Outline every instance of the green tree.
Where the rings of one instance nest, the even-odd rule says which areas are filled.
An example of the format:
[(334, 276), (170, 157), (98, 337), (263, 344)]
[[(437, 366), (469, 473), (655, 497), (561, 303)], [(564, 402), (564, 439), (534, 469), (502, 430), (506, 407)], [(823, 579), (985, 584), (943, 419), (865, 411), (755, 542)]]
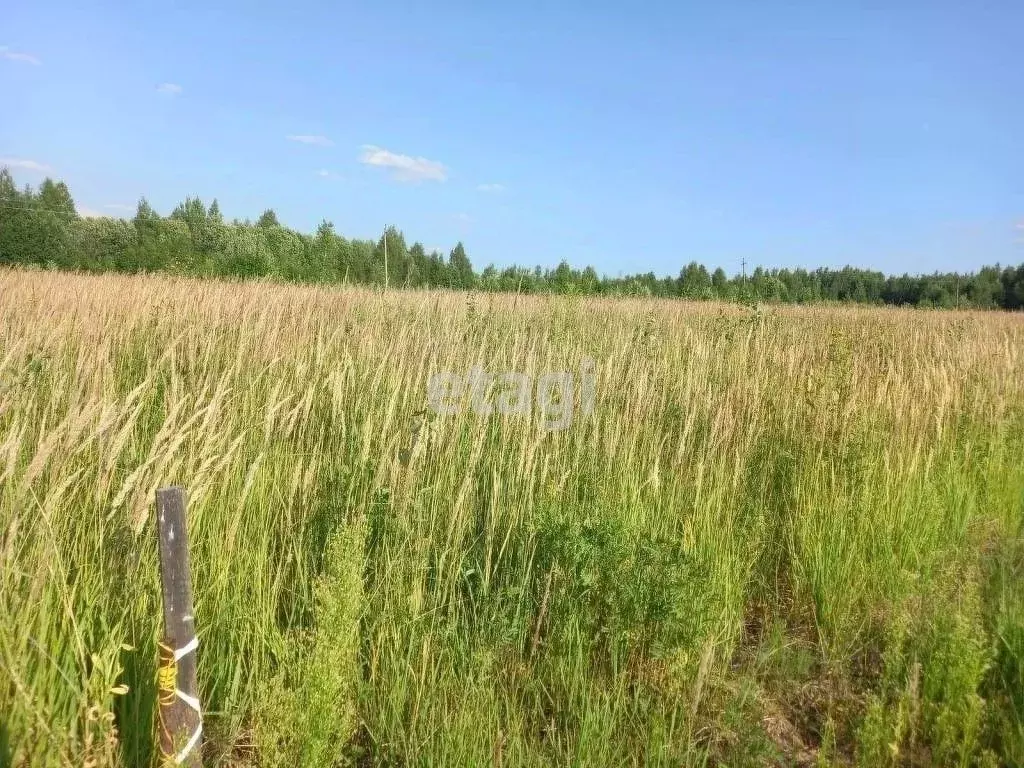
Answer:
[(64, 182), (53, 182), (50, 178), (46, 178), (40, 186), (38, 194), (38, 203), (40, 208), (71, 218), (78, 218), (74, 203), (69, 190)]
[(264, 228), (276, 227), (280, 226), (276, 213), (271, 209), (266, 209), (260, 216), (257, 221), (257, 226)]
[(397, 287), (442, 287), (530, 293), (550, 292), (800, 302), (830, 301), (942, 307), (969, 306), (984, 308), (1024, 309), (1024, 267), (984, 267), (975, 274), (942, 273), (886, 277), (880, 272), (846, 266), (841, 269), (755, 269), (749, 281), (736, 277), (729, 279), (720, 267), (710, 274), (704, 266), (692, 260), (674, 278), (647, 273), (600, 277), (594, 268), (575, 269), (564, 261), (554, 268), (511, 266), (498, 270), (491, 264), (477, 276), (461, 241), (445, 256), (435, 250), (428, 254), (419, 242), (407, 249), (403, 232), (390, 226), (378, 241), (347, 240), (336, 233), (332, 223), (323, 219), (313, 235), (283, 227), (272, 209), (265, 210), (254, 226), (237, 220), (227, 225), (216, 199), (207, 208), (199, 198), (189, 197), (163, 218), (142, 198), (132, 221), (79, 218), (68, 185), (47, 177), (35, 191), (29, 185), (19, 190), (9, 169), (0, 169), (0, 264), (30, 264), (88, 270), (149, 271), (164, 270), (179, 274), (254, 277), (269, 275), (292, 281), (382, 283), (385, 277), (383, 251), (387, 243), (389, 283)]
[(136, 260), (137, 249), (137, 234), (133, 223), (109, 217), (81, 219), (73, 223), (77, 245), (75, 256), (76, 268), (92, 271), (107, 271), (114, 270), (126, 272), (138, 271)]
[(711, 277), (712, 286), (715, 296), (719, 298), (726, 298), (728, 295), (728, 279), (723, 269), (719, 267), (717, 267)]
[(692, 260), (681, 272), (676, 281), (676, 294), (688, 298), (701, 299), (711, 298), (712, 279), (704, 266)]
[(449, 273), (450, 287), (457, 289), (472, 289), (475, 284), (475, 278), (472, 266), (461, 241), (456, 244), (449, 255)]
[(429, 267), (428, 259), (423, 246), (418, 241), (409, 248), (409, 258), (408, 271), (405, 282), (408, 286), (417, 287), (424, 285)]
[(231, 228), (226, 239), (223, 268), (225, 274), (246, 278), (265, 276), (273, 272), (273, 263), (265, 229), (260, 227), (238, 226)]

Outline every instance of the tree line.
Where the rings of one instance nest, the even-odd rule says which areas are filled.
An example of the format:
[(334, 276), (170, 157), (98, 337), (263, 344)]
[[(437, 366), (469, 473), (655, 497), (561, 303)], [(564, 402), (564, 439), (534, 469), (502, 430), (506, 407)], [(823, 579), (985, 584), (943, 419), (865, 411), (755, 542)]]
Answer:
[(446, 255), (434, 250), (429, 252), (418, 242), (408, 245), (401, 230), (390, 226), (377, 241), (345, 238), (325, 219), (313, 234), (301, 233), (281, 225), (272, 209), (266, 211), (255, 221), (225, 221), (216, 199), (208, 206), (198, 198), (187, 198), (167, 216), (160, 216), (143, 197), (132, 219), (79, 216), (67, 184), (47, 178), (35, 189), (29, 186), (19, 189), (8, 169), (0, 169), (0, 265), (28, 265), (84, 271), (167, 272), (184, 275), (246, 278), (267, 277), (297, 282), (390, 285), (394, 287), (468, 289), (510, 292), (646, 296), (760, 302), (812, 303), (826, 301), (902, 305), (943, 308), (966, 307), (1024, 309), (1024, 263), (1016, 267), (986, 266), (976, 273), (887, 276), (880, 272), (850, 267), (839, 269), (757, 269), (750, 274), (728, 276), (721, 267), (712, 271), (692, 260), (675, 276), (657, 276), (652, 272), (613, 277), (598, 274), (592, 266), (577, 270), (564, 261), (553, 269), (517, 267), (474, 269), (461, 241)]

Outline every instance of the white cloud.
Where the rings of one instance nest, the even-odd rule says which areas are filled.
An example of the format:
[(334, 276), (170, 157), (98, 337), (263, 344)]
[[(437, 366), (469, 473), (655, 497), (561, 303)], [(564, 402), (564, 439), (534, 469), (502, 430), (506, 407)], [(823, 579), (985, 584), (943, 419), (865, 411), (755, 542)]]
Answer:
[(477, 190), (481, 192), (494, 193), (499, 193), (505, 190), (504, 184), (496, 183), (485, 183), (477, 185)]
[(338, 174), (330, 170), (321, 168), (314, 173), (319, 177), (326, 179), (335, 178), (339, 178)]
[(468, 213), (462, 212), (454, 214), (453, 218), (457, 221), (463, 224), (468, 224), (472, 223), (473, 219)]
[(333, 146), (333, 141), (326, 137), (321, 135), (287, 135), (287, 140), (299, 143), (316, 146), (327, 147)]
[(104, 204), (103, 208), (109, 212), (104, 215), (116, 218), (125, 219), (133, 218), (138, 206), (118, 203)]
[(162, 83), (157, 86), (156, 90), (160, 93), (172, 96), (180, 95), (183, 91), (182, 85), (172, 83)]
[(443, 182), (447, 179), (448, 170), (442, 163), (421, 157), (414, 157), (397, 153), (372, 145), (364, 145), (359, 161), (364, 164), (389, 169), (394, 179), (404, 182), (417, 182), (428, 180)]
[(124, 204), (113, 203), (102, 205), (103, 211), (81, 204), (76, 205), (76, 209), (79, 215), (84, 218), (107, 218), (124, 219), (131, 218), (127, 215), (136, 211), (135, 207)]
[(48, 173), (52, 171), (51, 167), (33, 160), (13, 158), (0, 158), (0, 167), (7, 167), (12, 169), (32, 171), (40, 173)]
[(15, 51), (11, 50), (9, 46), (0, 46), (0, 58), (11, 61), (25, 63), (37, 66), (41, 65), (41, 60), (34, 55), (28, 53)]

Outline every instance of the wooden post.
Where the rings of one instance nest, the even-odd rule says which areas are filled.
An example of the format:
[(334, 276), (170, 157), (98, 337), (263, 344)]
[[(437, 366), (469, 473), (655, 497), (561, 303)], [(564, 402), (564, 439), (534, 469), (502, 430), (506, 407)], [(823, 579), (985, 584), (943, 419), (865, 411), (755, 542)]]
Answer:
[(201, 754), (202, 714), (198, 698), (196, 638), (190, 577), (187, 533), (185, 491), (178, 486), (156, 490), (156, 501), (165, 632), (160, 647), (158, 686), (159, 736), (160, 748), (165, 765), (184, 765), (190, 768), (201, 768)]

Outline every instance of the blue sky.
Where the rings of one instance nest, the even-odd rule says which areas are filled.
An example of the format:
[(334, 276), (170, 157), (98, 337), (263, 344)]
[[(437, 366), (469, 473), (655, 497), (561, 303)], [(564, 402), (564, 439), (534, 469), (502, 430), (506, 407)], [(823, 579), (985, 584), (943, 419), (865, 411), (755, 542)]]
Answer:
[(226, 217), (253, 217), (272, 206), (284, 223), (310, 232), (324, 216), (345, 236), (374, 237), (390, 222), (429, 247), (449, 248), (461, 239), (475, 264), (592, 264), (607, 274), (650, 270), (673, 274), (692, 259), (737, 273), (742, 259), (750, 266), (864, 266), (889, 272), (973, 269), (984, 263), (1024, 261), (1024, 3), (604, 3), (314, 3), (297, 0), (287, 3), (88, 4), (57, 2), (7, 4), (0, 36), (0, 161), (12, 165), (17, 181), (37, 183), (45, 170), (68, 181), (81, 209), (127, 216), (141, 194), (164, 214), (187, 194), (218, 198)]

